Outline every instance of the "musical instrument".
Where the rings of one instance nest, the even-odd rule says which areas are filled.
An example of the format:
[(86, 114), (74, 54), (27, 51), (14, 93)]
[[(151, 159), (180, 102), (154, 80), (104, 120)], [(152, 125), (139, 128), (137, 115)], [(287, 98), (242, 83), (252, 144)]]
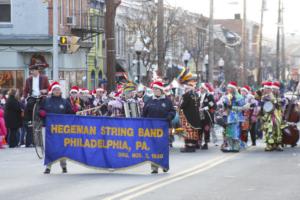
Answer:
[(132, 117), (141, 117), (141, 111), (139, 106), (137, 102), (131, 101), (127, 101), (129, 102), (124, 102), (123, 106), (124, 104), (125, 117), (131, 118)]
[(263, 107), (263, 111), (266, 113), (271, 113), (274, 109), (275, 108), (273, 103), (270, 101), (268, 101), (264, 103)]
[(285, 109), (284, 117), (287, 122), (288, 126), (282, 130), (283, 135), (283, 139), (282, 143), (286, 145), (291, 145), (292, 147), (296, 146), (299, 139), (299, 131), (296, 125), (296, 123), (298, 123), (300, 119), (300, 116), (298, 108), (299, 105), (292, 99), (288, 102), (288, 105), (286, 111)]
[(292, 147), (296, 146), (299, 139), (299, 131), (295, 123), (289, 123), (288, 121), (288, 126), (286, 128), (282, 129), (283, 138), (282, 143), (285, 145), (291, 145)]
[(107, 106), (104, 104), (101, 105), (93, 108), (86, 109), (81, 111), (76, 112), (76, 115), (89, 116), (87, 115), (98, 116), (104, 116), (107, 114), (102, 112), (104, 111), (103, 110), (104, 106)]

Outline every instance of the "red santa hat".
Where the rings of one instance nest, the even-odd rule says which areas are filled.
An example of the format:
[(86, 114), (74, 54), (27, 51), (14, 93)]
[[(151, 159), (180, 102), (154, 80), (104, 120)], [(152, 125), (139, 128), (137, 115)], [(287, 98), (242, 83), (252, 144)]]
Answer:
[(272, 89), (272, 87), (273, 83), (268, 81), (267, 82), (263, 82), (262, 85), (264, 89)]
[(56, 81), (54, 82), (50, 85), (48, 89), (49, 93), (52, 93), (53, 91), (53, 89), (57, 88), (61, 89), (61, 84), (60, 86), (59, 82)]
[(236, 82), (232, 81), (228, 83), (227, 87), (230, 88), (237, 89), (238, 87)]
[(151, 83), (151, 88), (154, 89), (156, 88), (161, 90), (164, 91), (165, 89), (163, 85), (163, 82), (159, 81), (155, 81)]
[(72, 86), (70, 92), (71, 93), (75, 92), (78, 93), (79, 91), (79, 87), (77, 86)]
[(246, 85), (240, 89), (243, 90), (247, 92), (247, 93), (251, 92), (251, 90), (250, 86)]
[(81, 91), (79, 91), (85, 94), (89, 94), (91, 92), (86, 88), (81, 88)]
[(200, 88), (203, 88), (210, 93), (214, 92), (214, 90), (212, 86), (208, 83), (201, 83), (200, 86)]
[(272, 83), (272, 89), (280, 89), (280, 84), (281, 86), (280, 82), (276, 81)]
[(95, 89), (91, 91), (91, 95), (95, 96), (96, 94), (96, 89)]

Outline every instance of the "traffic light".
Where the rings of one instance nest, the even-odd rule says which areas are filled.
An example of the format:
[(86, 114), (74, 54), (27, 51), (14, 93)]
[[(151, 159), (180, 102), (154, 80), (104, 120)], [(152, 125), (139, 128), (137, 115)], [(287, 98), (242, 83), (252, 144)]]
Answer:
[(80, 37), (74, 36), (60, 36), (59, 40), (59, 44), (61, 48), (61, 51), (64, 53), (73, 53), (77, 52), (80, 47), (80, 45), (78, 43), (80, 39)]
[(78, 43), (80, 39), (80, 37), (75, 36), (71, 36), (70, 39), (68, 53), (73, 53), (77, 52), (77, 51), (80, 47), (80, 45)]
[(59, 44), (61, 48), (61, 51), (64, 53), (66, 53), (68, 49), (68, 37), (66, 36), (60, 36), (59, 40)]

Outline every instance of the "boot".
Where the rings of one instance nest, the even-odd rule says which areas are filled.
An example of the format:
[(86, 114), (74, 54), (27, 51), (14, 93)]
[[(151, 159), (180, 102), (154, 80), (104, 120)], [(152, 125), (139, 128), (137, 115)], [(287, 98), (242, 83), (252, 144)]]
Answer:
[(203, 150), (208, 150), (208, 144), (206, 143), (200, 148)]

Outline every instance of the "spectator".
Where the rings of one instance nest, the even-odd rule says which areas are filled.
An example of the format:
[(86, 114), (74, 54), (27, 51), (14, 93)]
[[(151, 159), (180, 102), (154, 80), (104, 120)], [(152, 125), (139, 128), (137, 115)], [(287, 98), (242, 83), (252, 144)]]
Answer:
[(0, 149), (3, 148), (3, 142), (2, 144), (4, 137), (5, 139), (6, 133), (7, 135), (7, 130), (5, 124), (4, 115), (3, 117), (4, 113), (2, 106), (1, 108), (0, 106)]
[(18, 144), (18, 131), (21, 126), (22, 128), (22, 114), (21, 105), (18, 101), (16, 97), (17, 91), (16, 89), (10, 89), (8, 94), (9, 96), (6, 103), (5, 108), (5, 123), (8, 130), (8, 143), (10, 148), (13, 148), (17, 146)]

